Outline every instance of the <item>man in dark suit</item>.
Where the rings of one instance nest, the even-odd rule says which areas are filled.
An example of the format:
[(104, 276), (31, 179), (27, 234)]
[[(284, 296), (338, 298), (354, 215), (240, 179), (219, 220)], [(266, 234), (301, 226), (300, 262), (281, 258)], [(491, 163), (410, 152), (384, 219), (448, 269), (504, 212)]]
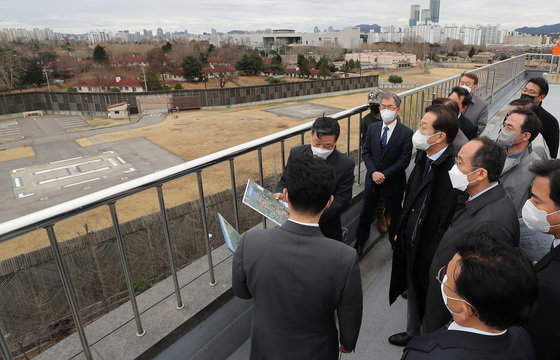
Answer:
[(462, 191), (466, 190), (467, 194), (459, 196), (458, 204), (449, 227), (443, 236), (434, 255), (430, 268), (428, 278), (429, 283), (426, 301), (426, 308), (422, 323), (422, 333), (435, 331), (445, 324), (451, 318), (441, 298), (440, 285), (436, 279), (437, 271), (449, 262), (457, 250), (457, 240), (467, 233), (474, 233), (485, 232), (498, 239), (505, 239), (513, 246), (519, 246), (520, 230), (516, 211), (512, 201), (498, 182), (506, 157), (505, 150), (494, 142), (485, 137), (469, 141), (459, 152), (455, 166), (449, 172), (450, 179), (453, 187)]
[(507, 242), (481, 233), (463, 238), (458, 245), (458, 250), (447, 266), (440, 269), (437, 277), (441, 297), (453, 319), (448, 327), (444, 327), (435, 332), (412, 339), (405, 349), (402, 359), (411, 360), (447, 360), (451, 359), (474, 360), (528, 360), (535, 359), (534, 349), (530, 336), (523, 328), (515, 326), (524, 322), (531, 314), (538, 292), (536, 275), (529, 260), (520, 249), (511, 247)]
[(356, 238), (356, 249), (360, 255), (363, 250), (363, 245), (369, 236), (371, 220), (380, 196), (385, 199), (385, 205), (391, 221), (389, 228), (389, 239), (393, 246), (393, 241), (395, 234), (396, 223), (400, 215), (402, 199), (406, 184), (405, 170), (410, 163), (412, 148), (412, 131), (397, 120), (400, 109), (400, 98), (395, 94), (383, 92), (380, 96), (380, 110), (383, 121), (372, 124), (367, 131), (363, 148), (363, 159), (367, 169), (364, 194), (363, 207), (360, 215)]
[(531, 229), (537, 231), (554, 235), (555, 239), (549, 253), (536, 263), (535, 267), (539, 284), (539, 295), (535, 313), (525, 327), (530, 334), (534, 342), (538, 360), (545, 360), (560, 359), (560, 245), (560, 194), (560, 160), (546, 160), (537, 162), (532, 166), (531, 171), (536, 175), (532, 190), (532, 196), (526, 203), (522, 211), (525, 224)]
[(459, 81), (459, 85), (468, 90), (471, 96), (471, 103), (463, 115), (471, 120), (477, 127), (477, 137), (485, 130), (488, 120), (488, 103), (476, 95), (475, 92), (478, 86), (478, 76), (474, 73), (470, 72), (468, 73), (461, 73)]
[(404, 346), (412, 337), (420, 334), (420, 327), (425, 305), (425, 299), (428, 286), (428, 272), (435, 250), (448, 227), (455, 209), (457, 196), (461, 193), (452, 187), (448, 172), (455, 164), (455, 150), (452, 143), (458, 131), (457, 116), (446, 105), (435, 105), (428, 107), (412, 140), (417, 150), (414, 168), (408, 180), (401, 217), (397, 229), (396, 245), (393, 257), (389, 297), (391, 305), (400, 294), (407, 290), (407, 331), (395, 334), (388, 338), (393, 345)]
[[(334, 169), (323, 160), (306, 154), (292, 158), (286, 169), (286, 187), (283, 193), (290, 209), (289, 220), (278, 228), (250, 231), (243, 234), (233, 259), (232, 272), (232, 285), (234, 294), (245, 299), (253, 298), (251, 359), (283, 360), (288, 359), (337, 360), (340, 352), (350, 352), (355, 348), (361, 324), (362, 312), (362, 288), (357, 254), (352, 248), (340, 242), (324, 237), (318, 227), (318, 222), (322, 212), (332, 204), (335, 185)], [(334, 316), (338, 319), (339, 336)]]
[(477, 127), (474, 122), (469, 119), (465, 114), (468, 107), (473, 106), (472, 98), (468, 91), (464, 87), (458, 86), (454, 87), (448, 97), (453, 100), (458, 104), (460, 113), (458, 117), (459, 122), (459, 126), (461, 130), (467, 138), (468, 140), (472, 140), (473, 138), (477, 137)]
[(537, 106), (536, 114), (542, 122), (542, 129), (541, 133), (549, 149), (550, 155), (553, 159), (557, 157), (559, 145), (559, 125), (556, 118), (542, 107), (542, 102), (548, 94), (549, 88), (548, 82), (542, 77), (536, 77), (529, 80), (522, 91), (521, 98), (527, 98), (532, 100)]
[[(342, 241), (341, 221), (340, 217), (342, 213), (348, 206), (352, 198), (352, 188), (354, 181), (354, 162), (347, 156), (341, 153), (336, 149), (336, 145), (340, 132), (338, 121), (328, 117), (320, 117), (313, 123), (311, 131), (311, 145), (303, 145), (292, 148), (287, 163), (289, 164), (291, 159), (297, 157), (302, 154), (307, 154), (316, 156), (326, 160), (327, 163), (335, 169), (336, 185), (334, 193), (334, 200), (330, 207), (324, 211), (319, 221), (319, 225), (321, 230), (326, 237)], [(285, 200), (282, 193), (286, 186), (286, 177), (284, 171), (277, 185), (276, 192), (276, 199)]]

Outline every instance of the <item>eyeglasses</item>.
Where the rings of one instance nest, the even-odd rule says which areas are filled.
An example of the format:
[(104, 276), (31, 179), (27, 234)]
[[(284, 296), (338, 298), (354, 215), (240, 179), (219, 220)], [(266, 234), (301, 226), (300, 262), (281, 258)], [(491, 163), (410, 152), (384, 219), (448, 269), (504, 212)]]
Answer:
[(394, 110), (398, 109), (398, 107), (391, 105), (381, 105), (379, 106), (380, 110), (386, 110), (384, 109)]
[(525, 88), (522, 91), (522, 93), (533, 95), (539, 95), (539, 91), (533, 89)]

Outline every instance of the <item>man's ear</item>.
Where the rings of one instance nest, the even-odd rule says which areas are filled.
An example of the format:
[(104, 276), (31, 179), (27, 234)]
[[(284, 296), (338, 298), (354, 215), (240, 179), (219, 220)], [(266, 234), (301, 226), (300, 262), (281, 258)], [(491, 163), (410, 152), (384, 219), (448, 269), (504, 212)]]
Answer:
[(328, 201), (326, 206), (325, 209), (329, 208), (334, 200), (334, 197), (335, 196), (331, 195), (329, 201)]
[(487, 170), (483, 168), (479, 168), (480, 172), (478, 176), (477, 175), (476, 180), (481, 181), (485, 179), (483, 178), (488, 178), (488, 172)]
[(463, 323), (465, 323), (469, 321), (475, 315), (472, 308), (467, 303), (460, 301), (462, 302), (458, 302), (458, 306), (459, 310), (454, 316), (458, 318)]
[(288, 195), (287, 188), (284, 188), (282, 192), (283, 192), (284, 199), (287, 203), (288, 201)]

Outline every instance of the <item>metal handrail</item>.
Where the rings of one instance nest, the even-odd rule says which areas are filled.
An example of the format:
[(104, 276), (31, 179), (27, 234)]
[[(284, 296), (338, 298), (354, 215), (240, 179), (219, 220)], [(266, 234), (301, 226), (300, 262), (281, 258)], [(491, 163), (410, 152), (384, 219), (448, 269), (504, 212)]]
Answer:
[[(232, 187), (235, 195), (235, 174), (234, 161), (239, 156), (256, 151), (259, 155), (259, 171), (261, 184), (263, 182), (262, 157), (262, 149), (269, 145), (280, 144), (282, 153), (282, 170), (285, 166), (284, 145), (285, 140), (300, 135), (302, 144), (304, 140), (304, 133), (312, 127), (312, 121), (298, 126), (231, 147), (178, 165), (53, 206), (0, 224), (0, 242), (40, 229), (45, 229), (48, 233), (51, 246), (57, 260), (57, 267), (63, 280), (63, 286), (70, 305), (86, 358), (90, 359), (91, 355), (83, 327), (71, 280), (64, 265), (53, 228), (54, 224), (79, 214), (104, 205), (110, 206), (114, 229), (118, 242), (122, 243), (115, 204), (118, 200), (154, 187), (158, 189), (158, 196), (171, 267), (177, 299), (177, 309), (184, 308), (180, 295), (166, 215), (161, 186), (169, 181), (196, 174), (198, 183), (210, 278), (210, 285), (216, 285), (213, 270), (213, 266), (204, 201), (202, 170), (220, 163), (229, 162)], [(518, 75), (525, 71), (525, 67), (517, 64), (524, 64), (531, 59), (530, 53), (472, 70), (479, 74), (479, 87), (481, 96), (491, 97), (493, 93), (510, 82), (516, 80)], [(435, 95), (445, 94), (458, 82), (459, 74), (399, 94), (402, 100), (401, 109), (401, 119), (412, 128), (423, 112), (425, 103), (429, 103)], [(137, 326), (137, 335), (143, 335), (146, 331), (142, 326), (131, 282), (124, 244), (121, 244), (120, 253), (130, 298)], [(348, 142), (346, 152), (350, 154), (350, 133), (351, 117), (357, 114), (362, 120), (362, 113), (369, 107), (365, 104), (331, 115), (338, 120), (347, 119)], [(236, 218), (236, 226), (239, 230), (237, 203), (234, 196), (234, 211)], [(0, 343), (4, 352), (5, 339), (0, 328)], [(360, 159), (357, 166), (360, 173)]]

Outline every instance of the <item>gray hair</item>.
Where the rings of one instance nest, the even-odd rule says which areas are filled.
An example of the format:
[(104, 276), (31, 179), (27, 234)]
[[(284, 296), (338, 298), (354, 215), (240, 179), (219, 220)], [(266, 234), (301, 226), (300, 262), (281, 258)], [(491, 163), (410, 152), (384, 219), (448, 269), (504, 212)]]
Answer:
[(389, 92), (384, 92), (380, 94), (378, 98), (379, 104), (383, 99), (387, 99), (390, 98), (394, 99), (397, 107), (400, 107), (401, 101), (400, 97), (396, 94)]

